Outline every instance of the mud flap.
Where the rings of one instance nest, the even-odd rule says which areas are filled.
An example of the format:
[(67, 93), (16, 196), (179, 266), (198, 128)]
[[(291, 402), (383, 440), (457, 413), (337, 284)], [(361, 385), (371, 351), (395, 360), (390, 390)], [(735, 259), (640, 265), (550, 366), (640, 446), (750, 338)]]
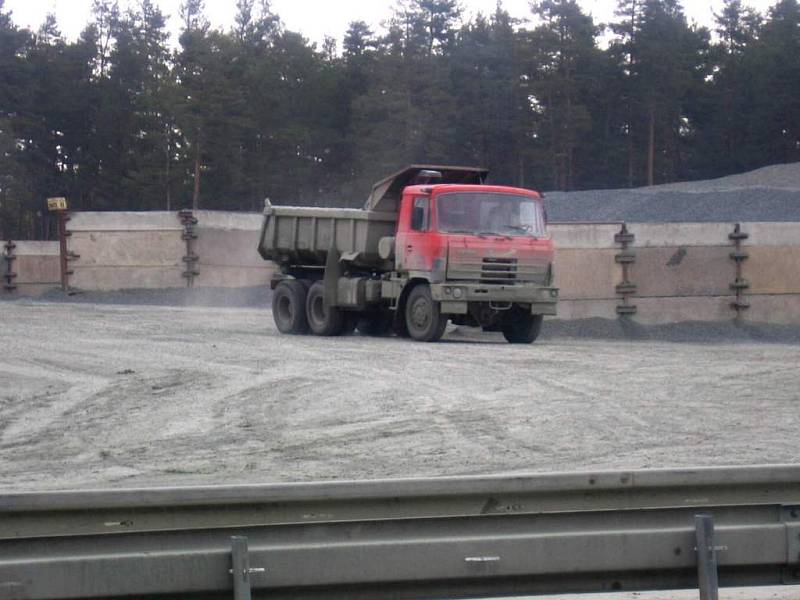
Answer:
[(333, 244), (327, 255), (323, 284), (324, 288), (324, 300), (326, 307), (333, 307), (338, 306), (338, 299), (337, 294), (339, 278), (342, 276), (342, 271), (339, 251)]

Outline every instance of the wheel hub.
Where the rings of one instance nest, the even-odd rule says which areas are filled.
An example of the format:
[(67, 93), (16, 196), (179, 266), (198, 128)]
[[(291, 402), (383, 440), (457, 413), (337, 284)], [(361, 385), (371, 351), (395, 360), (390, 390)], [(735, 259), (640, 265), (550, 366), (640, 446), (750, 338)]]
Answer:
[(411, 319), (412, 323), (415, 328), (424, 329), (430, 321), (430, 310), (429, 303), (423, 298), (418, 298), (411, 307)]

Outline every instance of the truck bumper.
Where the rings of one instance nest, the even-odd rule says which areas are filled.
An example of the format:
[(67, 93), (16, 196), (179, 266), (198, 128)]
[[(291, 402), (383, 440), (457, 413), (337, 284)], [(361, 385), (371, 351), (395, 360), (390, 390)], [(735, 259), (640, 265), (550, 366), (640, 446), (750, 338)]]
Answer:
[(448, 314), (467, 314), (469, 302), (478, 302), (526, 304), (530, 305), (532, 314), (557, 315), (558, 288), (544, 287), (536, 285), (488, 285), (464, 283), (443, 283), (441, 284), (431, 284), (431, 292), (434, 299), (442, 303), (442, 312)]

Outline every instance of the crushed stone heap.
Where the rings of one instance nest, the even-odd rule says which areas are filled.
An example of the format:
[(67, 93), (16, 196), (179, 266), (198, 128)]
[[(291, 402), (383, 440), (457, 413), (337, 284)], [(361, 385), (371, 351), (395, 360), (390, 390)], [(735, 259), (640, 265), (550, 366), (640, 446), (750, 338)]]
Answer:
[(547, 212), (551, 222), (566, 221), (690, 222), (761, 221), (767, 222), (800, 221), (800, 162), (766, 167), (749, 172), (710, 180), (678, 183), (630, 189), (600, 190), (546, 193)]

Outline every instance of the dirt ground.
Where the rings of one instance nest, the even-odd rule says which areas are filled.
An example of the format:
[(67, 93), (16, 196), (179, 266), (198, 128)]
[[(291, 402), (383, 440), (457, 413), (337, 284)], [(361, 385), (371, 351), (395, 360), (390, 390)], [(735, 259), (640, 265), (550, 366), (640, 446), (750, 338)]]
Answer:
[(552, 335), (531, 346), (509, 346), (498, 335), (450, 333), (441, 344), (426, 345), (398, 339), (293, 337), (277, 334), (267, 309), (104, 305), (17, 301), (0, 303), (0, 485), (6, 490), (370, 478), (543, 471), (799, 462), (797, 432), (800, 428), (800, 342), (710, 341), (698, 335), (697, 341), (611, 340)]

